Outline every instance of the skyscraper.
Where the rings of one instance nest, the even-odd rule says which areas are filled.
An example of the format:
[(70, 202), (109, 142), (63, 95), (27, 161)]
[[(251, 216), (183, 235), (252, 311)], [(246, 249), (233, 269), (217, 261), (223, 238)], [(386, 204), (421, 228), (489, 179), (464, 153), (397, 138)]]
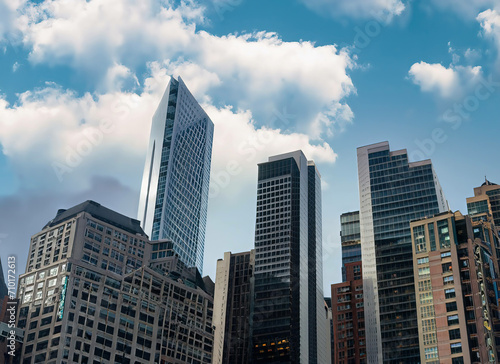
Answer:
[(322, 288), (321, 203), (320, 176), (313, 162), (308, 162), (301, 150), (286, 154), (270, 157), (268, 162), (259, 164), (255, 245), (255, 294), (253, 318), (253, 362), (262, 363), (326, 363), (330, 361), (330, 347), (328, 317), (328, 311), (324, 302)]
[(169, 239), (174, 242), (174, 250), (187, 266), (196, 266), (202, 273), (205, 233), (207, 214), (212, 146), (214, 127), (211, 120), (192, 95), (180, 77), (179, 80), (171, 79), (160, 103), (153, 117), (150, 140), (144, 170), (138, 212), (138, 220), (142, 221), (142, 227), (152, 240)]
[(360, 218), (363, 282), (368, 363), (420, 363), (417, 318), (414, 285), (410, 221), (446, 211), (448, 207), (437, 177), (430, 160), (409, 163), (407, 150), (390, 151), (388, 142), (361, 147), (357, 149), (360, 199)]
[(492, 241), (499, 241), (493, 224), (481, 220), (475, 221), (457, 211), (442, 213), (430, 218), (411, 222), (412, 235), (415, 284), (420, 344), (421, 363), (498, 363), (500, 348), (496, 339), (500, 333), (500, 320), (497, 301), (499, 294), (497, 283), (498, 269), (494, 262)]
[(342, 278), (344, 283), (346, 280), (346, 272), (345, 267), (346, 263), (361, 261), (361, 251), (360, 230), (359, 211), (343, 213), (340, 218), (341, 222), (341, 235), (342, 257)]
[(497, 229), (500, 233), (500, 186), (485, 179), (485, 182), (480, 187), (474, 188), (474, 197), (467, 198), (467, 206), (469, 215), (475, 219), (480, 219), (483, 215), (488, 215), (492, 218)]
[(217, 264), (214, 304), (213, 324), (215, 328), (214, 333), (213, 364), (250, 364), (251, 340), (251, 334), (250, 327), (253, 290), (253, 273), (255, 258), (255, 250), (238, 253), (225, 252), (224, 259), (218, 259)]
[(20, 302), (17, 326), (25, 331), (21, 363), (39, 363), (56, 364), (81, 363), (211, 363), (213, 338), (212, 314), (213, 310), (213, 291), (207, 288), (210, 279), (202, 279), (195, 267), (186, 267), (173, 252), (173, 243), (167, 240), (150, 242), (137, 221), (110, 210), (93, 201), (88, 201), (66, 210), (61, 210), (41, 231), (32, 237), (26, 272), (20, 276), (18, 295)]

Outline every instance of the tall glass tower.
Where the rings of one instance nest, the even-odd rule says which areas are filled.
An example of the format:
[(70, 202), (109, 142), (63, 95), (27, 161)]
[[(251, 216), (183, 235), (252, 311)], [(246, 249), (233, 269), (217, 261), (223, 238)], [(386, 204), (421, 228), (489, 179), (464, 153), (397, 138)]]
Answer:
[(153, 117), (149, 144), (143, 176), (138, 213), (138, 218), (142, 223), (142, 227), (152, 240), (169, 239), (174, 242), (174, 250), (187, 266), (196, 266), (202, 273), (205, 234), (207, 215), (210, 172), (214, 124), (192, 95), (180, 77), (177, 81), (172, 77)]
[(252, 319), (252, 341), (253, 353), (252, 363), (330, 363), (330, 349), (328, 312), (325, 308), (322, 283), (321, 196), (320, 176), (313, 162), (308, 160), (300, 150), (286, 154), (270, 157), (268, 162), (259, 164), (255, 245), (254, 303)]
[(388, 141), (363, 147), (357, 149), (360, 199), (360, 225), (367, 353), (368, 363), (420, 363), (416, 302), (414, 283), (410, 221), (427, 217), (449, 210), (437, 177), (430, 160), (409, 163), (407, 150), (390, 151)]

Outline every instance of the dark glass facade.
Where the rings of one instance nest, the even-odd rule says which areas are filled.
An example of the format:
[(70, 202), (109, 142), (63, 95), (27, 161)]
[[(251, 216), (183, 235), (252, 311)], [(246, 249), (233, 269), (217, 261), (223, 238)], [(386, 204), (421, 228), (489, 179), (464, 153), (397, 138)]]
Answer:
[(268, 163), (259, 164), (258, 181), (256, 230), (255, 243), (256, 257), (255, 255), (253, 330), (253, 363), (322, 363), (330, 360), (327, 310), (324, 304), (322, 285), (321, 216), (321, 187), (320, 176), (312, 162), (308, 163), (302, 152), (298, 151), (270, 158)]
[(361, 261), (361, 245), (359, 211), (343, 213), (340, 218), (341, 222), (341, 234), (342, 256), (342, 281), (346, 282), (346, 275), (345, 264), (351, 262)]
[[(369, 183), (360, 183), (360, 190), (365, 196), (361, 203), (361, 240), (365, 246), (364, 233), (367, 237), (366, 242), (367, 248), (371, 243), (375, 253), (376, 269), (368, 269), (370, 275), (376, 279), (376, 301), (369, 306), (378, 305), (378, 321), (380, 336), (377, 350), (381, 351), (383, 363), (420, 363), (417, 317), (414, 285), (410, 221), (433, 215), (448, 209), (430, 161), (409, 163), (407, 151), (390, 152), (388, 142), (379, 144), (358, 149), (358, 161), (361, 174), (369, 175)], [(371, 351), (368, 358), (370, 362), (377, 362), (373, 356), (381, 354)], [(364, 251), (363, 247), (363, 271), (366, 273)], [(369, 187), (369, 194), (364, 190)]]

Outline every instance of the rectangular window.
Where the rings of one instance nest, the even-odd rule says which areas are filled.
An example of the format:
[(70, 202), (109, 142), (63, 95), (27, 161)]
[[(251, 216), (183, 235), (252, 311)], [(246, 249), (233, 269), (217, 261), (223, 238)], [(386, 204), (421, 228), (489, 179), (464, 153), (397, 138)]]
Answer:
[(452, 276), (446, 276), (448, 277), (444, 277), (443, 280), (444, 285), (451, 284), (453, 284), (454, 280), (454, 277)]
[(459, 324), (459, 322), (458, 315), (452, 315), (447, 317), (448, 322), (448, 326), (450, 326), (454, 325)]
[(434, 223), (429, 223), (428, 226), (429, 237), (430, 249), (431, 251), (435, 251), (436, 249), (436, 243), (435, 236)]
[(427, 251), (426, 247), (425, 232), (425, 226), (421, 225), (423, 226), (415, 226), (413, 229), (413, 234), (415, 249), (416, 254)]
[(442, 264), (442, 271), (443, 273), (447, 273), (452, 272), (452, 263), (450, 262), (448, 263), (446, 263)]
[(461, 338), (460, 331), (460, 329), (451, 329), (453, 330), (449, 330), (449, 336), (450, 340), (454, 340), (459, 339)]
[(423, 257), (425, 258), (421, 258), (417, 259), (417, 263), (418, 265), (422, 264), (429, 263), (429, 258), (427, 257)]
[(451, 247), (449, 229), (448, 222), (447, 218), (446, 220), (439, 221), (437, 222), (438, 234), (440, 249), (446, 249)]
[(455, 302), (449, 302), (445, 304), (447, 305), (446, 306), (447, 312), (457, 311), (457, 303)]
[(454, 287), (449, 289), (445, 289), (445, 297), (446, 299), (453, 298), (456, 296)]
[(453, 343), (450, 345), (451, 351), (452, 354), (461, 353), (462, 351), (462, 345), (459, 341), (459, 343)]

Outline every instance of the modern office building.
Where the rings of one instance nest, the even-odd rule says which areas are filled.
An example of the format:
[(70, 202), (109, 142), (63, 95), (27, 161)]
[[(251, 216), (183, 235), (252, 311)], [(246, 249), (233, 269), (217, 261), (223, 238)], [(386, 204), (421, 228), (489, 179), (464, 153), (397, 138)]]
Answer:
[(330, 345), (328, 321), (328, 311), (324, 303), (322, 288), (321, 201), (320, 176), (313, 162), (308, 162), (301, 150), (286, 154), (270, 157), (268, 162), (259, 164), (258, 175), (257, 210), (255, 245), (255, 278), (254, 311), (252, 317), (253, 363), (326, 363), (330, 361)]
[(409, 162), (407, 150), (391, 151), (387, 142), (361, 147), (357, 149), (360, 199), (360, 224), (366, 333), (367, 363), (416, 363), (420, 361), (417, 318), (413, 277), (413, 268), (410, 221), (443, 212), (448, 210), (447, 203), (430, 160), (415, 162)]
[(335, 339), (334, 332), (333, 322), (332, 307), (332, 301), (331, 297), (325, 297), (325, 303), (328, 309), (328, 314), (330, 330), (330, 334), (331, 358), (331, 364), (335, 363), (334, 362), (335, 356), (335, 350), (334, 337)]
[(498, 271), (493, 262), (490, 243), (494, 240), (495, 230), (492, 225), (479, 221), (474, 222), (467, 216), (457, 213), (446, 212), (427, 218), (411, 222), (415, 286), (418, 318), (421, 363), (447, 363), (451, 364), (474, 363), (497, 363), (499, 358), (497, 338), (500, 333), (500, 322), (498, 308)]
[(253, 273), (255, 261), (255, 249), (251, 251), (233, 254), (229, 252), (224, 253), (224, 259), (217, 260), (217, 266), (215, 288), (213, 321), (214, 329), (213, 364), (251, 364), (250, 355), (252, 349), (251, 342), (251, 315), (253, 292)]
[(57, 364), (74, 363), (181, 363), (190, 362), (211, 363), (213, 297), (204, 290), (204, 282), (194, 268), (186, 268), (172, 252), (173, 244), (163, 241), (150, 243), (139, 222), (108, 209), (93, 201), (87, 201), (67, 210), (59, 210), (55, 218), (31, 238), (30, 251), (25, 273), (20, 276), (18, 292), (20, 303), (17, 326), (25, 330), (22, 359), (23, 364), (38, 363)]
[(363, 290), (362, 272), (361, 261), (356, 262), (350, 262), (345, 264), (346, 272), (346, 279), (344, 282), (331, 285), (332, 303), (332, 313), (334, 337), (334, 347), (335, 355), (332, 361), (335, 364), (361, 364), (366, 363), (366, 347), (364, 317)]
[(202, 272), (208, 200), (212, 146), (214, 127), (211, 120), (192, 95), (180, 77), (177, 81), (172, 77), (153, 117), (150, 140), (145, 165), (139, 203), (138, 216), (144, 230), (152, 240), (171, 239), (174, 243), (174, 249), (187, 266), (195, 266)]
[(345, 282), (346, 278), (345, 263), (361, 261), (361, 251), (360, 228), (359, 211), (343, 213), (340, 218), (341, 222), (341, 233), (342, 261), (342, 281)]
[(474, 197), (467, 198), (467, 202), (468, 214), (475, 220), (489, 216), (493, 218), (494, 223), (498, 231), (500, 231), (500, 186), (485, 179), (485, 182), (480, 187), (474, 188)]

